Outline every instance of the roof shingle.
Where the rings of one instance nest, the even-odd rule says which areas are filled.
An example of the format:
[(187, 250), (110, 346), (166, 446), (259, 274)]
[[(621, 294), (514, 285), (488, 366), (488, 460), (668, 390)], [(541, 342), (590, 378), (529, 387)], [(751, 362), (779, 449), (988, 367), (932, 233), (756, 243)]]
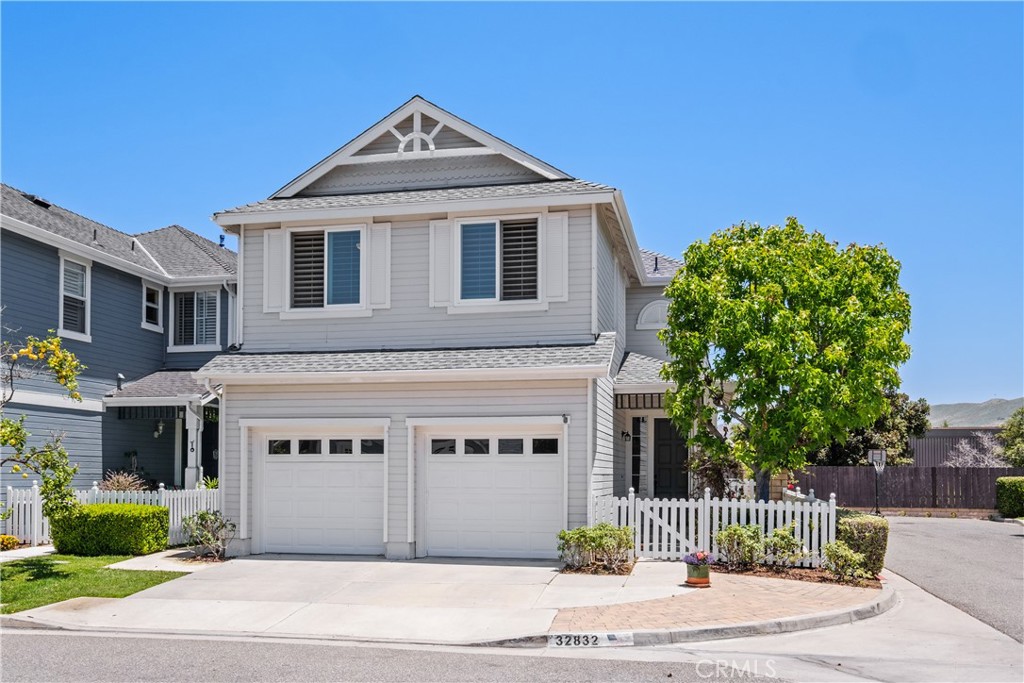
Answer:
[(647, 276), (651, 278), (670, 278), (674, 276), (677, 270), (683, 266), (683, 261), (646, 249), (642, 248), (640, 250), (643, 263)]
[(192, 371), (161, 370), (124, 384), (121, 389), (108, 392), (107, 396), (115, 398), (172, 398), (183, 396), (203, 395), (207, 390), (192, 377)]
[(668, 384), (660, 374), (664, 361), (634, 352), (628, 352), (625, 356), (621, 366), (614, 379), (615, 385), (635, 385)]

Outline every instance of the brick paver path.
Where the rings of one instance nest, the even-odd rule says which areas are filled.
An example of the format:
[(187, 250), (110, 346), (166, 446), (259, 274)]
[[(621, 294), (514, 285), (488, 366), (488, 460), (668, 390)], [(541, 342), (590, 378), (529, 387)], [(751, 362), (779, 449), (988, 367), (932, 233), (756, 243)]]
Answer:
[(711, 572), (712, 586), (669, 598), (602, 606), (560, 609), (550, 628), (550, 632), (604, 631), (674, 629), (727, 625), (797, 616), (848, 608), (869, 602), (878, 596), (878, 589), (853, 587), (829, 584)]

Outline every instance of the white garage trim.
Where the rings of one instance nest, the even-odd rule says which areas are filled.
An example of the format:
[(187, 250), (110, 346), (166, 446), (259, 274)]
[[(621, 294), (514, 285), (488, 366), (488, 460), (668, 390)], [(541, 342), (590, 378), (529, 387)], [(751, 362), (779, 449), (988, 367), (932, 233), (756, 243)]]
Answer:
[(261, 446), (256, 454), (249, 449), (257, 445), (249, 436), (255, 432), (263, 435), (270, 432), (277, 434), (323, 436), (333, 434), (344, 435), (381, 435), (384, 440), (383, 464), (385, 476), (383, 501), (384, 527), (383, 543), (387, 542), (388, 470), (388, 459), (390, 418), (318, 418), (296, 419), (283, 418), (255, 419), (242, 418), (238, 420), (240, 431), (241, 454), (239, 475), (241, 514), (239, 522), (239, 538), (250, 538), (248, 498), (248, 462), (251, 456), (253, 460), (253, 479), (251, 487), (254, 493), (252, 516), (256, 521), (251, 530), (251, 552), (263, 553), (263, 540), (262, 517), (263, 510), (265, 454)]

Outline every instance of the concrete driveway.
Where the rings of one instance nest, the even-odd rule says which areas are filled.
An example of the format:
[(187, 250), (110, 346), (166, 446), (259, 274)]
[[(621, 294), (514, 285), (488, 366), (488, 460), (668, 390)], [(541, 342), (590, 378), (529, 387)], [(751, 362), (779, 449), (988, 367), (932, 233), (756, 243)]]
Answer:
[(885, 565), (890, 570), (908, 579), (923, 589), (999, 630), (1021, 643), (1024, 639), (1024, 526), (972, 519), (897, 517), (889, 517), (890, 535)]
[(684, 577), (678, 563), (640, 562), (630, 576), (559, 575), (557, 562), (431, 559), (394, 563), (378, 558), (265, 555), (241, 558), (171, 581), (122, 599), (81, 598), (25, 612), (18, 615), (48, 623), (74, 627), (215, 633), (256, 633), (438, 643), (484, 642), (547, 632), (559, 608), (632, 602), (668, 597), (693, 590), (680, 585)]

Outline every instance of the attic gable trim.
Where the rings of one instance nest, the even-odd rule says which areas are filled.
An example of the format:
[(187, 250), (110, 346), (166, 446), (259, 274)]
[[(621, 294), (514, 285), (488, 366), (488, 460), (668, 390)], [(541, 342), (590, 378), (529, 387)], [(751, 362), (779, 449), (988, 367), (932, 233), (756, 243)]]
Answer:
[[(572, 179), (569, 175), (532, 156), (437, 106), (417, 95), (394, 111), (271, 195), (270, 199), (291, 197), (332, 170), (343, 159), (351, 159), (355, 153), (380, 136), (390, 131), (412, 113), (419, 111), (457, 132), (474, 139), (495, 152), (506, 156), (549, 180), (559, 180)], [(430, 156), (431, 152), (413, 152), (399, 155), (402, 159), (411, 158), (410, 153)], [(364, 163), (366, 156), (358, 160), (347, 163)]]

